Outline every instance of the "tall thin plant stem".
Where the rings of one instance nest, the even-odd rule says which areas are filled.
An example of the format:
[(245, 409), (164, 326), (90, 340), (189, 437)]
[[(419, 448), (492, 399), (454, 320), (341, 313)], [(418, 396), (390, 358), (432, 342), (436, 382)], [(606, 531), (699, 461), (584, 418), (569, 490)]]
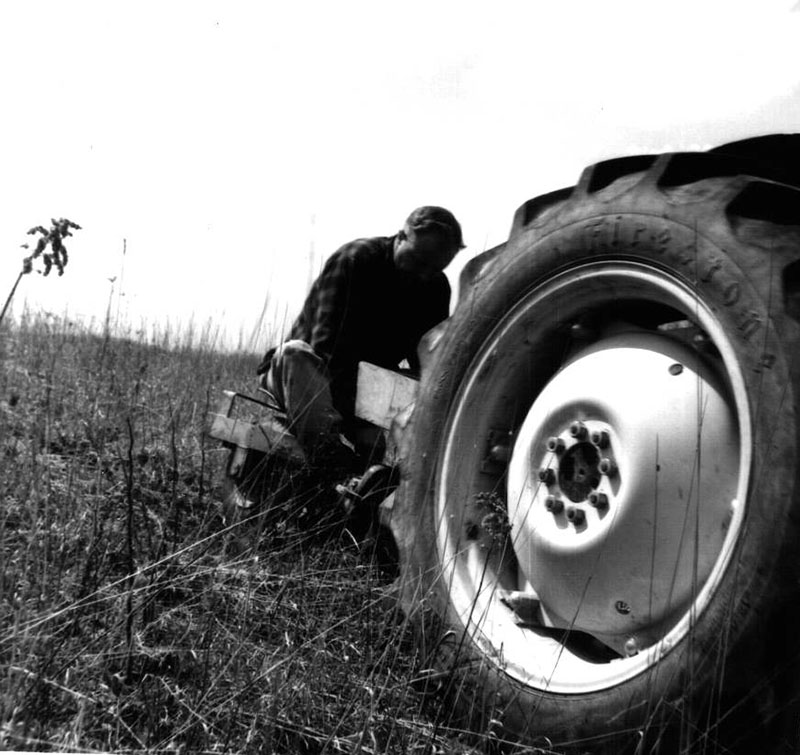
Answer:
[(1, 313), (0, 314), (0, 323), (1, 325), (4, 318), (12, 300), (21, 279), (24, 274), (24, 270), (19, 273), (17, 278), (6, 300)]

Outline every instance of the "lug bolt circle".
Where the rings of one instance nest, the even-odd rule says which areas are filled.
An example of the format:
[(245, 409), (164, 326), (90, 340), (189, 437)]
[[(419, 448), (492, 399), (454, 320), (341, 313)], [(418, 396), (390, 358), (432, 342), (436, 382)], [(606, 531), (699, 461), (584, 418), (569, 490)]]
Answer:
[(608, 432), (604, 430), (595, 430), (590, 435), (590, 439), (593, 444), (603, 450), (609, 446), (610, 440)]
[(550, 512), (554, 514), (558, 514), (563, 510), (564, 506), (562, 501), (558, 498), (551, 495), (546, 497), (545, 502), (545, 508)]
[(551, 468), (541, 468), (538, 473), (538, 480), (546, 485), (551, 485), (555, 482), (556, 478), (555, 473)]
[(547, 449), (552, 452), (558, 454), (562, 453), (565, 449), (565, 444), (564, 440), (558, 437), (553, 436), (548, 439), (546, 445)]
[(589, 494), (588, 498), (589, 504), (598, 509), (604, 509), (608, 507), (608, 499), (607, 494), (595, 491), (593, 491)]
[(574, 507), (568, 507), (566, 512), (566, 516), (569, 521), (576, 525), (582, 524), (585, 520), (585, 512), (581, 509)]
[(578, 440), (583, 440), (586, 438), (588, 431), (586, 427), (583, 422), (579, 421), (575, 421), (570, 424), (569, 431), (571, 436)]
[(610, 477), (615, 475), (617, 471), (617, 467), (613, 460), (609, 458), (605, 457), (600, 460), (598, 465), (598, 469), (600, 472), (602, 474)]

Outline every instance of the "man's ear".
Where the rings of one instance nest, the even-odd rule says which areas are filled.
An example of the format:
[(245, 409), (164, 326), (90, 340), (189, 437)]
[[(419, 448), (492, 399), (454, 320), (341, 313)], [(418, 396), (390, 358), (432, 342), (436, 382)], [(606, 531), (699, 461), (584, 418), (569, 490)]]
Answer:
[(397, 234), (397, 236), (398, 240), (403, 241), (407, 239), (408, 238), (406, 233), (404, 229), (401, 229)]

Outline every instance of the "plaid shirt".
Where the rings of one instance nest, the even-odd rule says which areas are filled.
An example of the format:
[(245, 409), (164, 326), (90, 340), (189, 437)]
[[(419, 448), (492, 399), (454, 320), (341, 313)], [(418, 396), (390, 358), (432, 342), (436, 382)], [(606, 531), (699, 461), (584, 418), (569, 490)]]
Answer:
[[(392, 370), (406, 358), (414, 371), (419, 367), (416, 348), (422, 335), (449, 315), (450, 287), (445, 275), (441, 273), (426, 281), (396, 268), (393, 259), (395, 237), (378, 237), (357, 240), (343, 246), (328, 259), (321, 273), (313, 284), (302, 309), (290, 332), (290, 337), (308, 342), (326, 364), (330, 374), (334, 405), (346, 416), (352, 416), (355, 397), (358, 361), (367, 361)], [(272, 349), (259, 367), (259, 373), (267, 371)]]

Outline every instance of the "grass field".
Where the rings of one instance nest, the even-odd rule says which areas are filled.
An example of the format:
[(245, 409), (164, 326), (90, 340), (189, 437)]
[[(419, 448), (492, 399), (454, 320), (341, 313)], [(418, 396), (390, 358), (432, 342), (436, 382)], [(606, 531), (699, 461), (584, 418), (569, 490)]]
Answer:
[(411, 634), (392, 597), (391, 579), (362, 557), (334, 524), (312, 532), (287, 515), (249, 549), (229, 547), (241, 535), (227, 530), (219, 513), (225, 451), (203, 436), (204, 415), (222, 388), (251, 389), (257, 356), (221, 354), (207, 340), (152, 336), (148, 342), (90, 334), (54, 317), (29, 317), (3, 325), (0, 334), (0, 501), (0, 557), (3, 561), (0, 599), (0, 749), (107, 751), (436, 753), (474, 751), (446, 724), (442, 700), (425, 685), (425, 662), (414, 652)]

